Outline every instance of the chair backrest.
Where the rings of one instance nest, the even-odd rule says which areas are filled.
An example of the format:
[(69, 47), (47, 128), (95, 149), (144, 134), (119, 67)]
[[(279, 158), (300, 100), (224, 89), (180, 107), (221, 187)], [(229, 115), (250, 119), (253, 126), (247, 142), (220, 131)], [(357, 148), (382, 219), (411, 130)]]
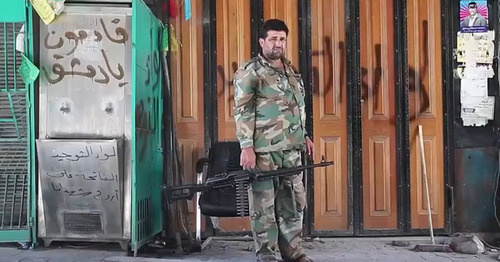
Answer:
[[(248, 203), (238, 203), (237, 199), (236, 188), (233, 186), (226, 186), (228, 187), (216, 188), (202, 193), (199, 203), (201, 211), (205, 216), (224, 217), (235, 217), (248, 216)], [(215, 142), (209, 150), (209, 159), (207, 171), (207, 179), (223, 172), (229, 172), (243, 169), (240, 165), (240, 155), (241, 151), (239, 142)], [(238, 206), (245, 206), (244, 210), (238, 209)]]
[(217, 142), (213, 144), (209, 151), (209, 161), (207, 173), (207, 178), (212, 177), (218, 173), (235, 171), (243, 169), (240, 165), (240, 158), (241, 150), (239, 142), (235, 141), (230, 141), (228, 142)]

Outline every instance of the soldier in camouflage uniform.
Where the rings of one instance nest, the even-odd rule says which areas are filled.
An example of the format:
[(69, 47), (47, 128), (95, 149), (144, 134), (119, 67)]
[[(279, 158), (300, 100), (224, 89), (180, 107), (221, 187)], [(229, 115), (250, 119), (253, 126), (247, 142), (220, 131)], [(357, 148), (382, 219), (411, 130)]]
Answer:
[[(286, 24), (280, 20), (272, 19), (265, 22), (262, 28), (260, 37), (261, 53), (256, 57), (244, 63), (234, 76), (235, 96), (235, 118), (238, 138), (242, 149), (241, 164), (245, 169), (256, 169), (264, 171), (293, 167), (301, 165), (301, 154), (305, 149), (310, 156), (314, 155), (314, 144), (306, 135), (305, 120), (304, 86), (300, 75), (295, 73), (290, 63), (284, 56), (288, 31)], [(253, 182), (249, 190), (249, 198), (252, 229), (258, 261), (278, 261), (279, 251), (284, 261), (311, 261), (302, 250), (301, 243), (303, 212), (306, 202), (305, 190), (302, 181), (302, 174)]]

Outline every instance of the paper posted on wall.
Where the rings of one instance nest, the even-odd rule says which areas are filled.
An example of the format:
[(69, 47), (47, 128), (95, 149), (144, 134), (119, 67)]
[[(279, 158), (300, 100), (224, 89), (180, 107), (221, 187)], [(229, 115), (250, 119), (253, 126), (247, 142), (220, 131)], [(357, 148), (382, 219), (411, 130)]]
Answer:
[(491, 73), (489, 66), (483, 66), (471, 67), (467, 66), (463, 69), (460, 89), (461, 115), (464, 126), (483, 126), (487, 124), (489, 120), (493, 120), (494, 114), (495, 97), (491, 96), (488, 96), (488, 78)]
[(487, 67), (466, 67), (463, 73), (463, 77), (461, 81), (461, 102), (465, 101), (468, 97), (479, 97), (483, 98), (488, 96), (488, 84), (487, 86), (488, 71)]
[(465, 78), (461, 80), (461, 100), (462, 102), (471, 97), (480, 97), (482, 98), (488, 96), (487, 82), (487, 78), (481, 79), (471, 79)]
[[(484, 65), (476, 67), (472, 67), (458, 66), (456, 70), (454, 72), (456, 78), (461, 79), (467, 78), (474, 79), (484, 77), (489, 78), (493, 78), (495, 74), (495, 72), (492, 65), (490, 64), (486, 64), (488, 65)], [(477, 71), (476, 73), (476, 68), (480, 70), (482, 72), (478, 72), (482, 75), (474, 75), (478, 73)], [(466, 74), (466, 70), (469, 70), (473, 72), (468, 72), (467, 76)], [(486, 76), (483, 75), (486, 74)]]
[(466, 63), (467, 66), (475, 66), (476, 63), (490, 64), (493, 62), (494, 48), (494, 31), (491, 31), (483, 33), (457, 33), (457, 62), (462, 63)]
[(464, 120), (465, 125), (465, 119), (477, 119), (482, 121), (486, 120), (484, 124), (486, 124), (488, 120), (494, 120), (494, 114), (495, 96), (489, 96), (484, 98), (476, 97), (469, 97), (463, 100), (462, 99), (461, 112), (461, 116)]
[(486, 0), (476, 0), (472, 1), (468, 0), (460, 0), (460, 31), (464, 33), (484, 32), (487, 31), (488, 25), (488, 6)]
[(480, 67), (469, 67), (465, 68), (464, 73), (465, 78), (470, 79), (476, 79), (485, 80), (489, 75), (489, 70), (488, 66)]
[(494, 116), (495, 100), (495, 96), (488, 96), (488, 79), (494, 76), (493, 60), (495, 48), (495, 31), (488, 31), (488, 6), (485, 0), (478, 1), (460, 0), (460, 32), (457, 33), (457, 40), (456, 59), (459, 64), (454, 73), (455, 77), (461, 79), (460, 90), (461, 116), (464, 126), (483, 126), (488, 124), (488, 120), (493, 120)]
[(485, 126), (488, 122), (489, 121), (485, 118), (462, 118), (463, 122), (463, 126)]

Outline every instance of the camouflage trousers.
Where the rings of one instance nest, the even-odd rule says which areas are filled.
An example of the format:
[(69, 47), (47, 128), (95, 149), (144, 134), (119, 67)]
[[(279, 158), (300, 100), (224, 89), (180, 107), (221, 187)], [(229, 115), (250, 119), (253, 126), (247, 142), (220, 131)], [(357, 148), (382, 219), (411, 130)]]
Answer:
[[(277, 257), (279, 248), (282, 258), (286, 260), (290, 260), (295, 259), (304, 254), (301, 245), (301, 239), (303, 216), (303, 211), (306, 204), (306, 198), (304, 186), (302, 182), (302, 173), (296, 175), (253, 182), (249, 189), (249, 204), (253, 237), (255, 242), (256, 252), (257, 257), (262, 260), (269, 257)], [(256, 162), (257, 168), (262, 171), (266, 171), (293, 167), (301, 165), (301, 151), (293, 150), (287, 150), (285, 151), (263, 153), (256, 153), (257, 158)]]

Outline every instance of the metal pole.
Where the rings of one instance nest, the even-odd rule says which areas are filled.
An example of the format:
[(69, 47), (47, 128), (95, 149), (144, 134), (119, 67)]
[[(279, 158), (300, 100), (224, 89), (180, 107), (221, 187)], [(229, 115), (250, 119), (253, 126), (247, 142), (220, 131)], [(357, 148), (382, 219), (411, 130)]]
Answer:
[[(201, 192), (197, 192), (196, 195), (196, 199), (195, 203), (196, 207), (196, 239), (197, 245), (201, 244), (201, 210), (199, 206), (199, 201), (201, 194)], [(202, 180), (203, 172), (199, 172), (198, 174), (197, 172), (197, 184), (202, 184)]]

